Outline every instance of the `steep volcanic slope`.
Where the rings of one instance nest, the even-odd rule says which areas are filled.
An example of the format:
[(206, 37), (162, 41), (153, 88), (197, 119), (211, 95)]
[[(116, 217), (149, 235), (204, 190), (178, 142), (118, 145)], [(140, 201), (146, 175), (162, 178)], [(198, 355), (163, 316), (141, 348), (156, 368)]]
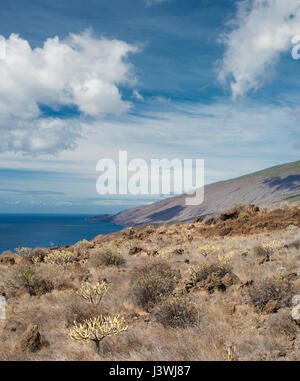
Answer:
[(296, 202), (300, 202), (300, 161), (290, 163), (273, 167), (257, 172), (234, 179), (215, 183), (205, 186), (205, 194), (204, 201), (201, 205), (195, 206), (185, 206), (185, 200), (186, 196), (182, 195), (170, 198), (148, 205), (130, 209), (119, 213), (109, 218), (110, 222), (125, 226), (148, 223), (162, 223), (180, 221), (191, 221), (197, 216), (202, 216), (217, 213), (230, 208), (237, 203), (244, 203), (249, 204), (277, 206), (281, 201)]

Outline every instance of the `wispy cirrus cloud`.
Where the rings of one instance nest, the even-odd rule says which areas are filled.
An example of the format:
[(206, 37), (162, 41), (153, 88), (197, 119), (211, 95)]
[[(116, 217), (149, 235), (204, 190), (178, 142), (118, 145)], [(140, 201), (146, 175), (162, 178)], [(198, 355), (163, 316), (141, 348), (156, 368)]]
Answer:
[(249, 92), (260, 88), (270, 78), (270, 74), (278, 60), (281, 53), (291, 49), (291, 41), (292, 37), (300, 33), (300, 0), (244, 0), (237, 3), (238, 8), (234, 19), (229, 23), (230, 31), (221, 36), (220, 41), (224, 44), (226, 49), (221, 64), (219, 75), (219, 79), (224, 83), (229, 81), (230, 86), (233, 97), (244, 96)]
[(0, 188), (0, 193), (10, 194), (23, 195), (45, 196), (51, 196), (64, 195), (64, 193), (63, 192), (49, 191), (30, 190), (25, 190), (6, 188)]
[(159, 4), (166, 2), (169, 2), (173, 0), (144, 0), (147, 6), (149, 7), (154, 5)]

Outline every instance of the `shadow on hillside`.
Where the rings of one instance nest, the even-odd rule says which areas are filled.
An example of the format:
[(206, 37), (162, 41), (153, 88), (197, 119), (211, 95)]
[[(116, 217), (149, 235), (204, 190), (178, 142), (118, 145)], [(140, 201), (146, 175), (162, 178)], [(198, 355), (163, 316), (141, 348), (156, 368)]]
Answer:
[(269, 185), (271, 187), (276, 187), (276, 190), (288, 190), (292, 191), (293, 190), (300, 189), (300, 175), (291, 175), (285, 178), (276, 177), (264, 180), (264, 183)]
[(178, 205), (156, 213), (149, 215), (148, 217), (154, 220), (157, 219), (164, 221), (172, 218), (178, 215), (184, 208), (183, 206)]

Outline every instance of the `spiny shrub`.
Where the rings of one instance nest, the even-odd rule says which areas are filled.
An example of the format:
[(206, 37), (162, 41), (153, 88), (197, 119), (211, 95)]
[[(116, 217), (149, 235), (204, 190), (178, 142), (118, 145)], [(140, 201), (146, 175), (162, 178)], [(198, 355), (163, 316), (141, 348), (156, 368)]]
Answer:
[(269, 301), (273, 300), (278, 302), (278, 307), (287, 307), (291, 305), (291, 301), (293, 294), (292, 286), (289, 282), (276, 280), (277, 279), (268, 278), (256, 283), (249, 287), (248, 291), (251, 303), (262, 311)]
[(198, 320), (198, 312), (196, 307), (194, 303), (183, 297), (174, 297), (169, 299), (168, 299), (160, 305), (156, 314), (156, 320), (161, 324), (166, 327), (171, 327), (176, 328), (178, 327), (185, 328), (196, 324)]
[(180, 275), (176, 271), (172, 270), (169, 264), (163, 261), (159, 261), (154, 263), (148, 264), (138, 269), (134, 275), (134, 281), (133, 288), (134, 294), (138, 303), (143, 307), (149, 308), (161, 301), (163, 297), (171, 294), (175, 287), (177, 281)]
[(23, 286), (28, 289), (30, 293), (33, 293), (34, 285), (35, 287), (37, 279), (35, 273), (36, 271), (34, 266), (32, 266), (20, 265), (15, 274), (15, 278), (19, 281), (20, 285)]
[(99, 253), (102, 257), (105, 265), (110, 265), (119, 266), (124, 264), (125, 263), (125, 259), (124, 258), (117, 250), (108, 248), (103, 248)]

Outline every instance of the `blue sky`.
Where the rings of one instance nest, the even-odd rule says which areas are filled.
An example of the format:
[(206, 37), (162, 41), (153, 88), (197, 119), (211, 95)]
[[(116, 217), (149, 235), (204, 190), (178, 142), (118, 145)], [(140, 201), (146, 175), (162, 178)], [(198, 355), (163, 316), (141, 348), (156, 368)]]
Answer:
[(273, 1), (165, 0), (70, 0), (2, 0), (0, 15), (0, 34), (5, 42), (7, 58), (0, 60), (0, 130), (2, 137), (0, 145), (0, 213), (87, 213), (92, 214), (113, 212), (159, 199), (154, 197), (104, 197), (96, 194), (96, 162), (102, 158), (117, 158), (118, 150), (127, 150), (130, 158), (141, 158), (148, 160), (155, 158), (205, 158), (206, 183), (227, 179), (278, 164), (299, 159), (299, 116), (300, 60), (293, 60), (291, 38), (300, 34), (300, 0)]

